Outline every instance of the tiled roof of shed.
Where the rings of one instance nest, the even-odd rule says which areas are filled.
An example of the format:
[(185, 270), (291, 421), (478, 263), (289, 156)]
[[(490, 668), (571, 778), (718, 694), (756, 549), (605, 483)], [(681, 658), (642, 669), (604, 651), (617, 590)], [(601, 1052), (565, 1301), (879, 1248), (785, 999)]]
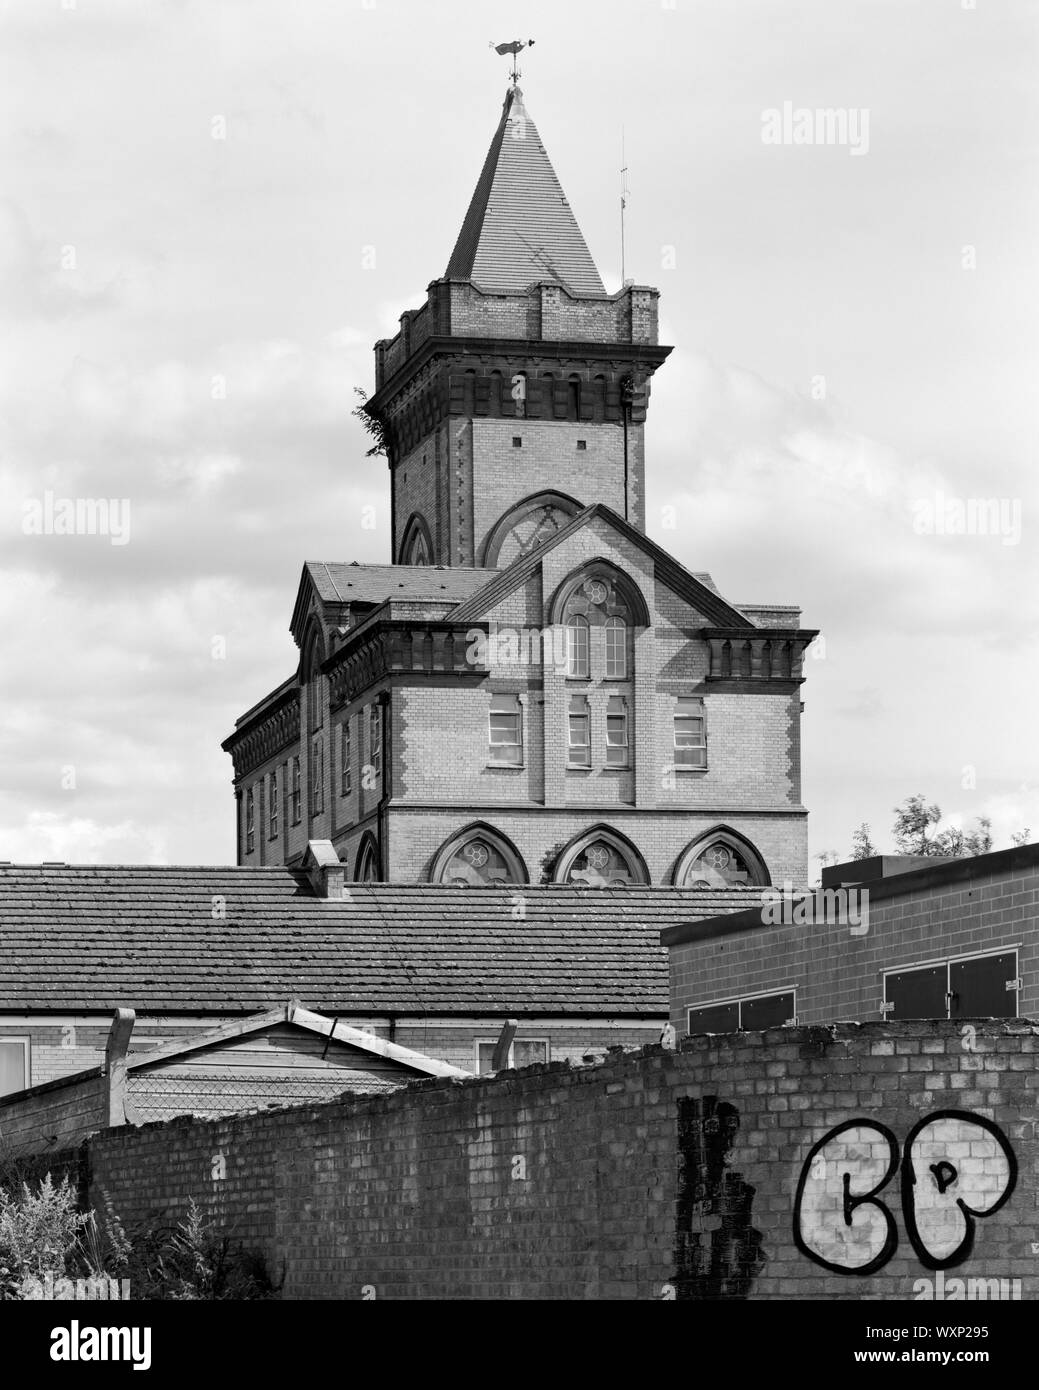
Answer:
[[(269, 1008), (291, 996), (314, 1010), (333, 1013), (376, 1013), (666, 1016), (668, 1005), (667, 956), (658, 939), (662, 928), (750, 905), (759, 890), (712, 891), (647, 888), (601, 892), (560, 887), (522, 887), (526, 920), (513, 920), (513, 893), (494, 889), (465, 890), (434, 885), (350, 885), (348, 901), (315, 898), (303, 873), (284, 868), (0, 866), (0, 1010), (107, 1010), (122, 1006), (148, 1012), (243, 1012)], [(224, 916), (213, 915), (219, 898)]]
[(446, 272), (446, 277), (470, 280), (486, 292), (521, 293), (534, 282), (557, 281), (579, 296), (605, 296), (603, 283), (532, 119), (524, 108), (521, 91), (510, 91)]

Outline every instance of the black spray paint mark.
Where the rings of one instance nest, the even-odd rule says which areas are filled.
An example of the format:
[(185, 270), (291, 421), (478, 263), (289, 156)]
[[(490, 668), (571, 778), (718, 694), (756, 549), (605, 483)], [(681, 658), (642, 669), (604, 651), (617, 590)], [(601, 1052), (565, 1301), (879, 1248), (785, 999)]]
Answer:
[(714, 1097), (679, 1099), (678, 1106), (679, 1171), (676, 1213), (675, 1274), (672, 1281), (677, 1299), (698, 1300), (746, 1299), (765, 1261), (761, 1232), (751, 1226), (754, 1189), (726, 1165), (740, 1123), (737, 1108)]

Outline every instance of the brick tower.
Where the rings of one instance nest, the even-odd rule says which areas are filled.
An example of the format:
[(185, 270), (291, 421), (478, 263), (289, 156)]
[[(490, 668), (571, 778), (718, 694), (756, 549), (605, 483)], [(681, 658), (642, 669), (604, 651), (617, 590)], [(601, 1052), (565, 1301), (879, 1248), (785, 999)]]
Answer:
[(480, 887), (538, 882), (614, 888), (647, 884), (711, 890), (807, 879), (806, 814), (799, 789), (802, 653), (813, 636), (792, 606), (730, 603), (706, 574), (691, 572), (645, 535), (645, 427), (650, 379), (672, 349), (657, 344), (657, 290), (631, 283), (607, 293), (516, 84), (509, 93), (445, 274), (430, 284), (424, 306), (403, 313), (399, 334), (376, 344), (376, 389), (366, 408), (379, 427), (391, 478), (392, 550), (385, 565), (313, 561), (305, 564), (290, 625), (301, 654), (297, 672), (245, 714), (223, 746), (234, 758), (240, 863), (301, 863), (310, 840), (330, 841), (351, 879)]
[(391, 474), (394, 562), (495, 567), (508, 564), (592, 501), (601, 501), (644, 530), (644, 429), (650, 377), (672, 349), (657, 345), (657, 289), (630, 284), (608, 296), (518, 86), (509, 93), (445, 275), (430, 285), (425, 306), (403, 313), (399, 335), (376, 344), (376, 391), (367, 408), (385, 429)]

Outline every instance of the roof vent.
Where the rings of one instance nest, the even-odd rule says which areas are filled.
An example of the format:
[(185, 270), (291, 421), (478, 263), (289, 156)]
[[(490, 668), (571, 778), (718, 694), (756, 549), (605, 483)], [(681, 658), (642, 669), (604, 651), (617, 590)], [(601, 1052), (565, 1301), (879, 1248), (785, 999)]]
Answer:
[(309, 840), (302, 862), (302, 870), (306, 873), (315, 896), (328, 899), (342, 899), (345, 895), (345, 866), (340, 860), (330, 840)]

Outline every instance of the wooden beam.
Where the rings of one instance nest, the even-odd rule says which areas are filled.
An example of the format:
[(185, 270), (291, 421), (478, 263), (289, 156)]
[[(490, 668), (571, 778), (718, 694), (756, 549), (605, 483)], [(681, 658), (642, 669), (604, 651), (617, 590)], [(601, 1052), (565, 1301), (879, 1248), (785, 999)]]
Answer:
[(508, 1065), (509, 1053), (517, 1031), (518, 1023), (517, 1019), (507, 1019), (503, 1025), (495, 1046), (492, 1061), (492, 1071), (504, 1070)]

